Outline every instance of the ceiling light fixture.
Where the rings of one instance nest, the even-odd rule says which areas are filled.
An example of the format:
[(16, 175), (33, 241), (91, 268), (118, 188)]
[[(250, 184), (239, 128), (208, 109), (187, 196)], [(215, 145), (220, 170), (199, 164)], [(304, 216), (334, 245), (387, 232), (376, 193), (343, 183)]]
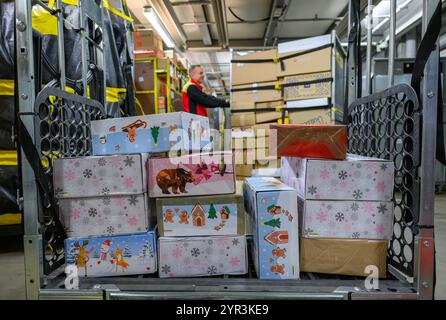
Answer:
[(175, 44), (172, 38), (165, 28), (164, 27), (159, 17), (153, 9), (153, 8), (149, 7), (145, 7), (144, 10), (144, 14), (152, 26), (155, 30), (160, 36), (163, 41), (168, 48), (174, 48)]

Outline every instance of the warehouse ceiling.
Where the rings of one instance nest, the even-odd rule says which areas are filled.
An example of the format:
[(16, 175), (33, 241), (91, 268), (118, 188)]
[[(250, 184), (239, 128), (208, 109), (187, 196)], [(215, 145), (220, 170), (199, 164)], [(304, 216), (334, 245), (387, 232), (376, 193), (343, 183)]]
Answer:
[(148, 28), (150, 25), (143, 12), (145, 7), (151, 6), (157, 13), (178, 47), (185, 51), (185, 56), (191, 64), (202, 64), (207, 74), (208, 84), (220, 95), (227, 95), (229, 87), (229, 64), (231, 57), (229, 49), (240, 50), (267, 48), (285, 41), (325, 34), (335, 27), (345, 14), (347, 10), (348, 0), (224, 0), (134, 0), (126, 2), (135, 20), (136, 27)]

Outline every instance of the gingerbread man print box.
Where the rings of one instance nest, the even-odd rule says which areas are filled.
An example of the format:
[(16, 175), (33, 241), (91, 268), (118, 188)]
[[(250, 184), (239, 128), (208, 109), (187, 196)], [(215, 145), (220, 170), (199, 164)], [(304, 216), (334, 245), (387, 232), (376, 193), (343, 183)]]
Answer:
[(213, 153), (204, 153), (188, 155), (172, 158), (150, 158), (147, 163), (148, 169), (148, 184), (150, 197), (179, 197), (200, 195), (229, 194), (235, 193), (235, 183), (234, 160), (232, 152), (217, 152)]
[(55, 159), (53, 169), (53, 176), (55, 192), (55, 197), (59, 200), (60, 215), (69, 237), (88, 236), (117, 235), (146, 232), (149, 225), (148, 220), (148, 206), (145, 163), (149, 154), (129, 154), (127, 155), (103, 156), (93, 156), (77, 158), (71, 158)]

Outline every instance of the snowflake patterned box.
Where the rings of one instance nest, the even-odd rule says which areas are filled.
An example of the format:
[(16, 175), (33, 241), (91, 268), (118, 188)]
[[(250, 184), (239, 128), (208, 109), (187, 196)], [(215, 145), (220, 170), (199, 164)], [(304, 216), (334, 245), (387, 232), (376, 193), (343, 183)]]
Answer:
[(257, 275), (260, 279), (299, 279), (299, 245), (297, 195), (296, 190), (289, 187), (279, 181), (278, 179), (266, 177), (246, 178), (243, 188), (246, 212), (250, 219), (253, 230), (252, 254)]
[(157, 198), (156, 203), (158, 227), (159, 236), (197, 236), (220, 235), (245, 235), (245, 218), (242, 195), (232, 195), (222, 195), (194, 197), (168, 198)]
[(296, 189), (300, 197), (307, 199), (336, 200), (348, 200), (385, 201), (389, 201), (393, 199), (394, 171), (394, 165), (392, 161), (375, 158), (364, 157), (352, 154), (348, 154), (346, 161), (283, 157), (281, 159), (281, 180), (288, 185)]
[(149, 193), (149, 197), (176, 197), (200, 195), (225, 194), (231, 194), (235, 193), (235, 187), (234, 160), (232, 152), (217, 152), (213, 153), (200, 153), (172, 158), (152, 158), (148, 160), (147, 165)]
[(92, 277), (117, 276), (155, 273), (157, 269), (156, 241), (154, 230), (143, 234), (123, 236), (97, 237), (91, 237), (69, 238), (65, 240), (65, 253), (66, 265), (73, 265), (77, 267), (79, 277)]
[(209, 236), (207, 237), (187, 237), (183, 238), (173, 237), (160, 237), (158, 241), (159, 261), (159, 274), (160, 278), (173, 277), (192, 277), (222, 275), (239, 275), (248, 273), (246, 236)]
[(393, 233), (393, 221), (394, 215), (393, 202), (365, 201), (317, 200), (304, 200), (298, 197), (298, 201), (302, 236), (308, 238), (350, 238), (359, 239), (390, 240)]
[(59, 199), (60, 215), (69, 237), (84, 236), (118, 235), (145, 232), (149, 226), (148, 215), (148, 206), (146, 176), (146, 166), (147, 154), (130, 154), (129, 155), (99, 156), (56, 159), (54, 162), (53, 173), (55, 196)]
[(200, 150), (200, 148), (210, 147), (210, 130), (208, 118), (184, 112), (174, 112), (174, 113), (139, 116), (92, 121), (91, 125), (93, 153), (95, 155), (125, 154), (130, 153), (161, 152), (185, 150)]

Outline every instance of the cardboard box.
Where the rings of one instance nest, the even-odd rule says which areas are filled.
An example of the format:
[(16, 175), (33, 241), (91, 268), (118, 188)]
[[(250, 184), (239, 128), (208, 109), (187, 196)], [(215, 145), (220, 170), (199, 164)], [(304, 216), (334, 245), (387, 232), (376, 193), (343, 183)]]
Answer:
[(86, 236), (116, 235), (143, 232), (147, 231), (149, 225), (148, 212), (146, 174), (145, 164), (148, 154), (130, 154), (124, 155), (97, 157), (65, 158), (55, 159), (53, 167), (53, 177), (55, 192), (55, 197), (59, 199), (59, 204), (61, 220), (69, 237)]
[(299, 247), (298, 226), (297, 203), (297, 195), (295, 190), (285, 185), (275, 178), (257, 177), (245, 179), (244, 189), (245, 207), (246, 211), (250, 218), (254, 227), (254, 232), (252, 250), (254, 265), (257, 275), (261, 279), (299, 279)]
[(244, 235), (245, 229), (245, 218), (243, 204), (243, 198), (234, 194), (232, 195), (224, 195), (204, 196), (199, 198), (195, 197), (171, 198), (160, 198), (156, 199), (156, 203), (158, 223), (158, 231), (160, 236), (201, 236), (224, 235)]
[(190, 277), (205, 276), (246, 274), (248, 271), (246, 236), (209, 236), (207, 237), (188, 237), (184, 238), (176, 237), (160, 237), (158, 241), (159, 247), (159, 263), (160, 267), (159, 274), (159, 278), (176, 277)]
[(307, 74), (303, 75), (284, 77), (284, 84), (290, 84), (306, 82), (313, 81), (324, 80), (325, 82), (293, 86), (288, 86), (284, 87), (284, 101), (301, 100), (307, 99), (326, 98), (331, 98), (331, 91), (332, 81), (325, 81), (324, 79), (332, 78), (331, 72), (320, 72), (322, 73)]
[(153, 61), (136, 61), (134, 69), (135, 85), (135, 91), (149, 91), (154, 90), (154, 75), (155, 77), (154, 69), (154, 65)]
[(210, 143), (210, 131), (208, 118), (184, 112), (175, 112), (167, 114), (161, 114), (111, 119), (92, 121), (91, 123), (93, 155), (122, 154), (141, 152), (165, 152), (173, 150), (198, 150), (201, 148), (208, 147)]
[(275, 121), (274, 123), (270, 123), (258, 124), (252, 126), (252, 131), (253, 129), (257, 138), (264, 137), (269, 137), (270, 125), (273, 124), (277, 124)]
[(236, 149), (232, 152), (234, 152), (234, 157), (236, 166), (237, 165), (251, 165), (255, 163), (256, 159), (256, 149)]
[(267, 164), (270, 162), (277, 162), (278, 158), (275, 156), (271, 156), (269, 151), (268, 147), (264, 148), (258, 148), (257, 147), (255, 157), (256, 155), (256, 162), (260, 164)]
[(280, 100), (282, 99), (280, 90), (273, 89), (265, 90), (261, 87), (270, 86), (274, 86), (278, 81), (271, 81), (269, 82), (258, 82), (250, 84), (234, 86), (231, 88), (234, 90), (245, 89), (249, 89), (246, 91), (238, 91), (232, 92), (231, 97), (231, 108), (235, 110), (238, 109), (253, 109), (255, 103), (273, 101)]
[(230, 141), (232, 141), (231, 147), (236, 150), (245, 149), (255, 149), (256, 145), (256, 140), (254, 136), (250, 137), (242, 138), (234, 138)]
[(163, 42), (161, 38), (155, 31), (151, 30), (136, 30), (134, 33), (134, 50), (136, 51), (147, 50), (152, 50), (163, 51)]
[[(262, 82), (275, 81), (277, 80), (278, 72), (277, 63), (272, 61), (277, 57), (277, 52), (276, 48), (271, 50), (261, 51), (236, 57), (231, 61), (232, 75), (231, 79), (232, 81), (232, 86), (236, 85), (247, 84)], [(254, 59), (271, 60), (267, 62), (247, 63), (245, 61)]]
[(300, 238), (300, 264), (302, 272), (307, 272), (333, 274), (356, 276), (367, 276), (371, 273), (365, 271), (367, 266), (378, 266), (379, 278), (385, 278), (387, 271), (387, 251), (388, 241), (384, 240), (335, 239), (312, 239)]
[(148, 160), (147, 164), (149, 197), (158, 197), (177, 197), (218, 194), (227, 194), (235, 192), (235, 184), (234, 161), (232, 152), (216, 152), (212, 154), (208, 153), (199, 153), (172, 158), (152, 158)]
[(319, 200), (320, 199), (329, 200), (382, 201), (384, 202), (392, 200), (394, 187), (394, 162), (376, 158), (371, 158), (348, 154), (346, 161), (307, 159), (288, 157), (282, 157), (281, 177), (283, 182), (296, 189), (300, 197), (307, 199)]
[(338, 159), (342, 160), (346, 158), (347, 146), (347, 131), (346, 126), (342, 125), (271, 125), (270, 135), (269, 139), (271, 155), (310, 158), (319, 158)]
[(302, 224), (301, 231), (302, 236), (308, 238), (347, 238), (360, 239), (391, 240), (393, 232), (393, 221), (394, 217), (393, 202), (367, 201), (318, 200), (304, 200), (298, 197), (300, 220)]
[(242, 127), (254, 125), (256, 122), (255, 112), (248, 112), (240, 113), (236, 112), (238, 113), (232, 113), (231, 116), (231, 125), (234, 127)]
[(250, 177), (252, 172), (252, 171), (254, 168), (253, 164), (236, 164), (235, 169), (236, 167), (236, 175), (237, 177), (241, 176), (242, 177)]
[(292, 110), (288, 110), (289, 123), (292, 124), (332, 124), (331, 115), (331, 108), (327, 107), (325, 108), (314, 108), (304, 109)]
[(155, 273), (157, 270), (157, 258), (155, 236), (154, 230), (144, 234), (120, 236), (85, 238), (69, 238), (65, 240), (65, 259), (66, 265), (73, 265), (77, 267), (79, 277), (91, 277), (120, 276)]
[[(256, 123), (261, 123), (270, 122), (274, 121), (277, 122), (277, 120), (282, 118), (282, 111), (276, 108), (282, 107), (285, 105), (284, 104), (283, 100), (276, 100), (278, 101), (273, 101), (256, 103), (255, 105), (256, 109), (261, 109), (263, 110), (258, 110), (255, 115), (256, 117)], [(266, 109), (270, 109), (272, 111), (265, 111)]]
[(139, 116), (146, 115), (155, 114), (155, 110), (154, 95), (153, 93), (136, 93), (135, 95), (139, 102), (141, 106), (141, 109), (137, 104), (136, 107), (136, 114)]
[(283, 59), (285, 57), (291, 56), (296, 53), (303, 52), (331, 44), (331, 35), (325, 35), (278, 44), (278, 50), (279, 57), (282, 58), (283, 69), (282, 71), (281, 64), (277, 64), (278, 73), (278, 77), (282, 77), (305, 74), (331, 71), (332, 48), (329, 47), (298, 56), (293, 58)]

